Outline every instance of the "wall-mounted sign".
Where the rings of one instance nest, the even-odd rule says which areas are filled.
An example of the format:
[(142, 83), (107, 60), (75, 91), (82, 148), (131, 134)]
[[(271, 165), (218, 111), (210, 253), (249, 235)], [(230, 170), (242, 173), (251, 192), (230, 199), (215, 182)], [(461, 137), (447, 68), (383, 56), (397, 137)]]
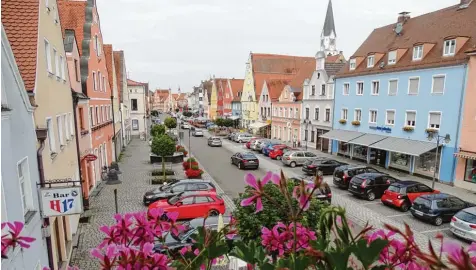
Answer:
[(85, 156), (84, 159), (86, 159), (88, 161), (95, 161), (97, 158), (97, 156), (93, 154), (89, 154)]
[(370, 126), (369, 129), (377, 130), (380, 131), (388, 133), (391, 133), (392, 129), (391, 131), (391, 128), (382, 126)]
[(82, 187), (76, 186), (74, 187), (43, 188), (40, 189), (40, 194), (43, 212), (43, 217), (62, 216), (66, 215), (79, 214), (83, 213), (83, 206), (81, 188)]

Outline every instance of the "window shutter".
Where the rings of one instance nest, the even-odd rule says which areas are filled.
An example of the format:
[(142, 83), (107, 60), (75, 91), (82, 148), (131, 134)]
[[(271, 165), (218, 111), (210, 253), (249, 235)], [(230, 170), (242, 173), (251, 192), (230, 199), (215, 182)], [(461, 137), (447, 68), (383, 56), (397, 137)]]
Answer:
[(439, 113), (430, 113), (430, 124), (434, 124), (439, 125), (440, 123), (441, 118), (441, 114)]
[(398, 81), (394, 80), (392, 81), (390, 81), (389, 84), (390, 84), (389, 95), (396, 95), (397, 93), (397, 85)]
[(394, 120), (395, 114), (395, 112), (393, 111), (387, 111), (387, 120)]
[(409, 84), (410, 82), (409, 94), (418, 94), (419, 78), (411, 78)]
[(407, 121), (415, 121), (416, 119), (416, 113), (414, 112), (407, 112)]
[(432, 93), (443, 93), (444, 87), (444, 85), (445, 77), (443, 76), (439, 77), (434, 77), (433, 80), (433, 86)]

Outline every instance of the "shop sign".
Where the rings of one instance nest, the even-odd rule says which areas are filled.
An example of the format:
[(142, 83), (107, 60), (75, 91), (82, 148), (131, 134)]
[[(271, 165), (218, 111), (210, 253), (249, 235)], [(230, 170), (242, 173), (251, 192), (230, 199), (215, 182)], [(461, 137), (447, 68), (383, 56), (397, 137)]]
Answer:
[(85, 156), (84, 159), (88, 161), (95, 161), (97, 158), (97, 156), (93, 154), (89, 154)]
[(43, 213), (43, 217), (62, 216), (68, 215), (79, 214), (83, 213), (83, 206), (81, 188), (82, 187), (77, 186), (73, 187), (68, 187), (46, 188), (40, 188), (40, 195)]
[(388, 133), (391, 133), (391, 128), (382, 126), (370, 126), (369, 129), (377, 130), (380, 131)]

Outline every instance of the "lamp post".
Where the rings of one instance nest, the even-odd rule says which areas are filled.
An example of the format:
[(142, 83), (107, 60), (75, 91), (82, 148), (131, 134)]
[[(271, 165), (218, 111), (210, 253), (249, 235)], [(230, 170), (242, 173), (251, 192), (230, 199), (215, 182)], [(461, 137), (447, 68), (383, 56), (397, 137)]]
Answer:
[(188, 129), (189, 133), (189, 138), (188, 136), (189, 142), (189, 155), (190, 153), (189, 158), (190, 162), (189, 166), (190, 164), (189, 168), (191, 168), (192, 164), (192, 160), (191, 158), (192, 154), (191, 149), (191, 130), (190, 128)]
[(303, 122), (304, 125), (305, 123), (305, 143), (306, 141), (305, 148), (307, 152), (308, 133), (308, 125), (312, 122), (308, 119), (304, 119)]
[(437, 132), (428, 132), (428, 140), (431, 141), (435, 138), (436, 138), (437, 146), (435, 152), (436, 156), (435, 159), (435, 163), (434, 167), (435, 167), (432, 179), (432, 189), (434, 189), (435, 183), (436, 174), (437, 170), (438, 162), (438, 149), (441, 142), (444, 141), (445, 143), (449, 143), (451, 140), (449, 133), (444, 136), (440, 136)]

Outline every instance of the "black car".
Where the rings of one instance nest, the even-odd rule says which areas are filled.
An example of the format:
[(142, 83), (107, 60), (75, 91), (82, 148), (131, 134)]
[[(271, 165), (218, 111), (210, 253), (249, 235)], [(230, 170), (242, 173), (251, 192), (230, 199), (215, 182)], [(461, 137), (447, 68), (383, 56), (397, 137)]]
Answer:
[(185, 179), (183, 180), (179, 180), (169, 184), (161, 186), (152, 190), (146, 192), (143, 198), (143, 203), (147, 206), (156, 201), (170, 198), (176, 195), (186, 191), (208, 191), (206, 190), (212, 191), (216, 189), (214, 185), (210, 181), (206, 180), (192, 179)]
[[(206, 227), (206, 228), (214, 231), (218, 230), (218, 216), (211, 216), (205, 219), (201, 218), (194, 219), (184, 224), (186, 228), (183, 232), (176, 236), (170, 233), (166, 235), (165, 241), (155, 245), (154, 250), (156, 252), (165, 254), (166, 253), (170, 253), (174, 256), (179, 256), (179, 252), (183, 247), (192, 246), (193, 244), (193, 240), (192, 236), (198, 232), (199, 227)], [(231, 217), (227, 216), (223, 216), (223, 224), (227, 225), (231, 222)], [(233, 241), (239, 239), (237, 235), (229, 241)]]
[(359, 197), (365, 198), (370, 201), (374, 200), (381, 197), (390, 185), (394, 183), (400, 181), (384, 173), (364, 173), (353, 177), (350, 182), (349, 186), (348, 191), (355, 195)]
[(335, 168), (333, 175), (333, 184), (340, 188), (343, 188), (348, 189), (351, 178), (357, 175), (365, 173), (379, 173), (379, 171), (373, 168), (367, 166), (361, 165), (344, 165), (339, 167)]
[(463, 209), (474, 206), (474, 204), (464, 201), (455, 196), (443, 193), (435, 194), (422, 195), (415, 199), (412, 206), (410, 210), (413, 216), (419, 219), (427, 221), (439, 226), (444, 222), (450, 222), (453, 216), (458, 212)]
[[(332, 192), (330, 186), (326, 183), (324, 182), (320, 188), (315, 190), (313, 194), (314, 197), (321, 201), (325, 201), (329, 203), (331, 203), (332, 196)], [(289, 180), (294, 181), (294, 182), (296, 185), (300, 184), (300, 181), (303, 180), (307, 183), (313, 183), (313, 181), (312, 180), (304, 179), (293, 178), (289, 178)]]
[(258, 169), (259, 167), (259, 160), (253, 153), (249, 152), (239, 152), (234, 154), (231, 158), (231, 164), (236, 165), (240, 169), (245, 169), (249, 168), (254, 169)]
[(320, 171), (325, 175), (331, 174), (332, 175), (335, 169), (336, 168), (343, 165), (347, 165), (348, 164), (344, 163), (331, 159), (325, 158), (314, 158), (307, 161), (303, 164), (302, 171), (307, 174), (310, 175), (316, 175), (316, 171)]

